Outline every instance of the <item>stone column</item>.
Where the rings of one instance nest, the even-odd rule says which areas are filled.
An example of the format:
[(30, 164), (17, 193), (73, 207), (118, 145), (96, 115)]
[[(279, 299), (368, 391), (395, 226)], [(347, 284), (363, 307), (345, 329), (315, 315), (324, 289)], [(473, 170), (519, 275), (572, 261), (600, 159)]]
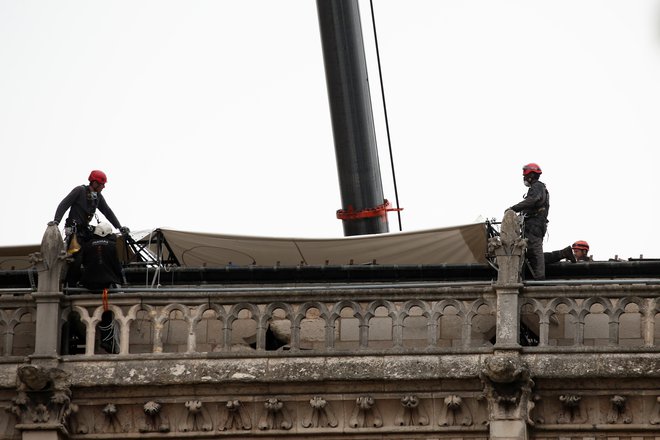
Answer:
[(63, 272), (65, 269), (68, 258), (64, 246), (64, 242), (57, 226), (53, 225), (46, 228), (41, 245), (41, 251), (30, 255), (32, 262), (37, 269), (38, 277), (38, 285), (37, 292), (32, 293), (36, 303), (37, 317), (35, 341), (35, 353), (30, 357), (32, 363), (42, 362), (52, 367), (56, 366), (58, 359), (60, 336), (60, 315), (61, 311), (60, 304), (63, 294), (60, 287)]
[(496, 287), (497, 302), (496, 315), (496, 341), (495, 346), (496, 350), (512, 350), (519, 351), (521, 347), (519, 343), (520, 324), (519, 305), (518, 297), (519, 293), (518, 288), (508, 287), (500, 288)]
[(494, 237), (489, 240), (489, 252), (495, 255), (498, 269), (498, 278), (493, 287), (497, 298), (496, 319), (496, 333), (495, 354), (486, 358), (480, 376), (484, 389), (484, 396), (488, 405), (490, 438), (502, 440), (528, 440), (527, 426), (531, 423), (530, 412), (534, 405), (531, 401), (531, 392), (533, 385), (528, 368), (521, 360), (519, 338), (520, 327), (519, 294), (522, 287), (522, 270), (526, 245), (526, 240), (521, 237), (521, 227), (517, 216), (512, 210), (507, 210), (504, 216), (499, 237)]
[(60, 287), (62, 276), (67, 264), (67, 255), (62, 237), (57, 226), (49, 225), (44, 234), (39, 252), (30, 255), (31, 261), (38, 271), (38, 286), (33, 295), (36, 305), (36, 319), (35, 352), (29, 357), (31, 365), (18, 366), (17, 375), (18, 394), (13, 400), (11, 411), (19, 419), (15, 429), (21, 432), (21, 440), (59, 440), (68, 438), (66, 424), (72, 410), (68, 376), (57, 368), (59, 361), (60, 327), (61, 302), (63, 295)]
[(512, 210), (507, 210), (502, 221), (500, 236), (491, 238), (488, 244), (490, 253), (495, 255), (498, 268), (498, 278), (493, 287), (497, 297), (496, 321), (497, 325), (496, 334), (496, 349), (510, 349), (519, 350), (520, 346), (518, 341), (520, 321), (518, 301), (519, 292), (522, 286), (522, 265), (524, 261), (524, 254), (526, 247), (526, 239), (521, 238), (521, 227), (517, 216)]

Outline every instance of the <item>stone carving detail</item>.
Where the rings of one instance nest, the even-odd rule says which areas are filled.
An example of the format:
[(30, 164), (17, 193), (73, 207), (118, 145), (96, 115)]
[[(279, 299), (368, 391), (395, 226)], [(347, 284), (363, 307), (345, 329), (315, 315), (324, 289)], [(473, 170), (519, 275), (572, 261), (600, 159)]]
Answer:
[(656, 399), (652, 412), (652, 415), (649, 421), (651, 425), (660, 425), (660, 396), (657, 396)]
[(162, 408), (161, 404), (155, 401), (149, 401), (144, 404), (143, 409), (145, 415), (144, 424), (139, 428), (139, 432), (143, 433), (152, 432), (160, 432), (162, 433), (169, 432), (170, 428), (164, 416), (161, 412)]
[(309, 417), (302, 421), (302, 426), (306, 428), (331, 427), (333, 428), (338, 426), (338, 421), (329, 402), (319, 396), (315, 396), (309, 401), (311, 409)]
[(183, 421), (179, 427), (180, 432), (213, 431), (213, 425), (208, 410), (204, 407), (202, 402), (198, 400), (190, 400), (185, 402), (185, 406), (188, 412), (185, 421)]
[(107, 433), (114, 433), (127, 432), (129, 427), (121, 424), (118, 415), (118, 409), (116, 405), (112, 403), (108, 403), (101, 411), (104, 416), (104, 421), (102, 429), (102, 432)]
[(529, 368), (524, 364), (517, 355), (499, 355), (486, 358), (484, 365), (480, 373), (480, 378), (484, 387), (483, 397), (487, 400), (490, 421), (497, 420), (522, 420), (533, 426), (530, 414), (535, 405), (532, 399), (532, 390), (534, 383), (530, 376)]
[(268, 398), (264, 404), (265, 410), (258, 424), (259, 430), (282, 429), (288, 430), (291, 429), (293, 425), (289, 414), (281, 400), (276, 398)]
[(607, 416), (607, 422), (613, 424), (623, 422), (624, 424), (628, 424), (632, 423), (632, 417), (629, 411), (627, 404), (627, 400), (625, 396), (615, 395), (610, 398), (610, 402), (611, 406)]
[(249, 416), (246, 412), (240, 400), (235, 399), (226, 402), (226, 411), (223, 418), (219, 423), (218, 430), (221, 431), (237, 429), (250, 430), (252, 425)]
[(488, 254), (496, 256), (498, 268), (498, 278), (497, 282), (501, 284), (520, 283), (525, 250), (527, 245), (527, 240), (521, 237), (521, 228), (520, 221), (515, 212), (511, 210), (507, 210), (504, 214), (501, 226), (500, 236), (490, 238), (488, 242)]
[(533, 414), (531, 417), (535, 424), (545, 424), (544, 412), (542, 397), (538, 393), (533, 393), (532, 398), (533, 403), (534, 401), (534, 406), (530, 410), (531, 414)]
[(379, 428), (383, 426), (383, 421), (380, 412), (377, 407), (374, 398), (370, 396), (361, 396), (356, 399), (356, 404), (349, 421), (349, 425), (353, 428), (368, 427), (374, 427)]
[(9, 433), (13, 432), (16, 422), (16, 418), (12, 414), (12, 410), (10, 406), (0, 405), (0, 432)]
[(455, 426), (459, 425), (466, 426), (471, 426), (473, 422), (471, 413), (467, 405), (465, 405), (461, 397), (456, 395), (452, 395), (445, 397), (444, 402), (440, 409), (439, 422), (437, 423), (441, 426)]
[(24, 424), (53, 423), (67, 426), (71, 414), (77, 410), (77, 406), (71, 404), (70, 378), (68, 374), (60, 369), (52, 368), (48, 369), (29, 365), (24, 365), (17, 368), (17, 396), (13, 398), (10, 410), (17, 418), (17, 422)]
[(395, 419), (395, 425), (400, 426), (425, 426), (429, 424), (429, 418), (424, 410), (420, 405), (419, 398), (415, 395), (405, 395), (401, 400), (402, 409)]
[(67, 425), (70, 432), (77, 434), (85, 434), (89, 433), (90, 428), (88, 426), (83, 420), (85, 420), (80, 416), (79, 411), (80, 409), (78, 405), (74, 403), (70, 403), (70, 412)]
[(559, 396), (560, 405), (561, 407), (557, 419), (557, 423), (568, 423), (581, 424), (586, 423), (587, 419), (586, 409), (583, 417), (581, 411), (580, 404), (582, 397), (575, 394), (564, 394)]
[(39, 292), (47, 293), (60, 291), (60, 281), (64, 274), (67, 263), (73, 260), (66, 252), (60, 231), (57, 226), (53, 224), (48, 226), (42, 239), (40, 251), (29, 255), (31, 264), (35, 267), (39, 275), (39, 280), (37, 288)]

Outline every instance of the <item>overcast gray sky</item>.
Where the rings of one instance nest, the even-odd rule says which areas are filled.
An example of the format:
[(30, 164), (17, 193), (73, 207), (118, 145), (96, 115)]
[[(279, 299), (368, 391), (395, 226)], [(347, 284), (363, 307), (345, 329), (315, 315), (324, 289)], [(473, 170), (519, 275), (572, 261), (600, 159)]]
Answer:
[[(284, 237), (341, 237), (344, 232), (334, 212), (341, 207), (315, 1), (309, 0), (176, 1), (0, 0), (0, 144), (2, 153), (0, 246), (38, 243), (60, 200), (75, 186), (84, 183), (91, 169), (103, 169), (110, 179), (103, 193), (122, 223), (134, 230), (162, 227), (229, 234)], [(524, 163), (539, 162), (552, 199), (546, 251), (561, 248), (580, 238), (589, 241), (595, 258), (660, 257), (658, 161), (660, 142), (660, 0), (374, 0), (374, 4), (404, 231), (452, 226), (494, 217), (501, 220), (504, 209), (519, 201), (525, 192), (520, 172)], [(368, 1), (360, 1), (385, 196), (394, 199)], [(398, 231), (396, 214), (390, 214), (390, 231)]]

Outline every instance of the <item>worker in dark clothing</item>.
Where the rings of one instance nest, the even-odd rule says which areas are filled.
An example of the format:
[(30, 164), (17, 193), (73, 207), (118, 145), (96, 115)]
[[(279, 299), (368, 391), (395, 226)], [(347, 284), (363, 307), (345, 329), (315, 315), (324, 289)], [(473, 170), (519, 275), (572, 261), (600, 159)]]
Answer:
[(529, 163), (523, 167), (523, 177), (524, 183), (529, 189), (523, 200), (519, 203), (508, 208), (520, 214), (524, 217), (524, 236), (528, 240), (527, 245), (526, 256), (531, 268), (533, 279), (538, 280), (545, 279), (545, 264), (543, 252), (543, 238), (546, 234), (547, 228), (549, 208), (549, 194), (544, 184), (538, 180), (542, 172), (540, 166), (534, 163)]
[(574, 243), (571, 247), (577, 262), (586, 261), (592, 261), (592, 257), (589, 256), (588, 253), (590, 249), (589, 244), (583, 240), (579, 240)]
[(89, 185), (81, 185), (76, 187), (61, 201), (56, 210), (52, 224), (58, 225), (67, 210), (70, 210), (69, 215), (65, 223), (66, 228), (76, 228), (76, 233), (89, 237), (91, 231), (88, 228), (90, 222), (94, 216), (97, 208), (115, 228), (119, 229), (123, 233), (128, 232), (128, 228), (122, 227), (119, 221), (103, 197), (102, 192), (107, 182), (107, 176), (103, 171), (97, 170), (93, 170), (88, 177)]
[(95, 215), (97, 208), (113, 226), (119, 229), (122, 234), (126, 234), (130, 232), (128, 228), (122, 226), (116, 216), (110, 208), (101, 193), (107, 182), (107, 175), (101, 170), (92, 170), (88, 178), (90, 185), (81, 185), (74, 188), (60, 203), (57, 208), (53, 219), (48, 225), (58, 225), (67, 210), (69, 210), (69, 215), (65, 223), (66, 245), (69, 253), (74, 256), (74, 261), (70, 264), (67, 274), (67, 284), (74, 287), (80, 278), (80, 271), (81, 257), (78, 251), (86, 241), (91, 238), (90, 222)]
[(544, 253), (545, 264), (548, 264), (558, 262), (565, 259), (574, 263), (577, 262), (591, 261), (591, 259), (588, 255), (589, 249), (589, 245), (586, 241), (580, 240), (565, 248), (557, 251)]
[(544, 260), (546, 265), (549, 264), (558, 262), (565, 259), (569, 261), (574, 263), (577, 261), (570, 245), (568, 247), (550, 252), (544, 252)]

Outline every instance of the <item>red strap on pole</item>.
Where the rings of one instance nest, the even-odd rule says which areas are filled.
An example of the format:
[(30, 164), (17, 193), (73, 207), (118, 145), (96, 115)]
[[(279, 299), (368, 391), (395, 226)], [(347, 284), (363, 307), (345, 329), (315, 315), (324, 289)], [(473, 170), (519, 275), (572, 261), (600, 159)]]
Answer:
[(337, 210), (336, 214), (338, 219), (345, 220), (355, 220), (369, 218), (386, 216), (388, 211), (400, 211), (404, 208), (392, 208), (390, 203), (386, 198), (383, 204), (379, 205), (374, 208), (369, 208), (359, 211), (355, 211), (351, 205), (347, 210)]

